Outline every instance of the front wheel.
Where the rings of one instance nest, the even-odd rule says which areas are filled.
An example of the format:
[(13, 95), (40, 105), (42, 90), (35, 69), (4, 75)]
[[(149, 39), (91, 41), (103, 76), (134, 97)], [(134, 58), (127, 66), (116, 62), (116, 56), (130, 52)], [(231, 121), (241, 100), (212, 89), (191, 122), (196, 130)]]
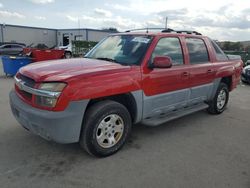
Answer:
[(80, 141), (80, 145), (89, 153), (95, 156), (99, 157), (103, 157), (108, 156), (113, 154), (122, 148), (128, 137), (130, 133), (131, 129), (131, 117), (126, 107), (119, 103), (112, 101), (107, 100), (105, 101), (98, 102), (94, 104), (87, 110), (83, 123), (82, 131)]
[(218, 114), (222, 113), (225, 109), (228, 102), (229, 96), (229, 92), (228, 87), (224, 82), (220, 83), (215, 95), (213, 99), (209, 104), (209, 108), (207, 109), (209, 113), (214, 114)]
[(65, 59), (70, 59), (72, 57), (72, 53), (68, 51), (67, 50), (64, 54)]

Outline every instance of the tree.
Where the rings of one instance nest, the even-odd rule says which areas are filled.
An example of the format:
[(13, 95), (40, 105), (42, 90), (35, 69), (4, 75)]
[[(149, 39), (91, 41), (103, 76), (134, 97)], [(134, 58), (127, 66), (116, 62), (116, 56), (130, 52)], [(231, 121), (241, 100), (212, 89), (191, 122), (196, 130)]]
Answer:
[(103, 28), (102, 30), (116, 32), (120, 32), (116, 29), (118, 28), (110, 27), (108, 28)]
[(231, 42), (229, 41), (225, 41), (224, 45), (223, 46), (223, 50), (227, 50), (226, 51), (230, 50)]
[(243, 47), (241, 43), (239, 42), (235, 42), (225, 41), (222, 49), (228, 51), (241, 51)]
[(250, 45), (249, 45), (245, 47), (245, 51), (249, 53), (250, 53)]

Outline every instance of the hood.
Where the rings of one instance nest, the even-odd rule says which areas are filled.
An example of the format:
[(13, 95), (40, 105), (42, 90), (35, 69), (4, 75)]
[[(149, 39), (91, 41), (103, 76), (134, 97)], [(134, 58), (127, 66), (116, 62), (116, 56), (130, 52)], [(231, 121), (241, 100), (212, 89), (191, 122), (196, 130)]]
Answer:
[(19, 71), (20, 73), (33, 79), (37, 82), (52, 81), (66, 81), (70, 79), (71, 78), (78, 76), (89, 76), (93, 75), (117, 73), (117, 72), (126, 71), (130, 70), (132, 68), (129, 66), (123, 66), (119, 64), (111, 62), (100, 60), (83, 58), (80, 58), (76, 59), (65, 59), (33, 63), (20, 69)]

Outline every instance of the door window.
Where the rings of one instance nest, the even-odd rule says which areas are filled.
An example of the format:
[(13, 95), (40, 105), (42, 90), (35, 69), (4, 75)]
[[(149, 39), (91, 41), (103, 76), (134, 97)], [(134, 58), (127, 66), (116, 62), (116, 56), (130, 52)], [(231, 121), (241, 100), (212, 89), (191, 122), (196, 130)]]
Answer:
[(166, 37), (168, 38), (163, 38), (159, 40), (152, 54), (151, 62), (152, 61), (154, 57), (159, 56), (167, 56), (171, 57), (172, 61), (173, 61), (173, 65), (179, 65), (183, 64), (183, 55), (182, 50), (179, 39), (175, 37)]
[(228, 58), (221, 49), (217, 44), (215, 44), (217, 43), (212, 40), (209, 41), (211, 42), (213, 47), (215, 51), (216, 59), (219, 61), (227, 61), (228, 59)]
[(186, 38), (186, 41), (189, 54), (190, 64), (200, 64), (207, 63), (209, 62), (209, 58), (207, 48), (203, 40), (202, 39), (194, 38)]

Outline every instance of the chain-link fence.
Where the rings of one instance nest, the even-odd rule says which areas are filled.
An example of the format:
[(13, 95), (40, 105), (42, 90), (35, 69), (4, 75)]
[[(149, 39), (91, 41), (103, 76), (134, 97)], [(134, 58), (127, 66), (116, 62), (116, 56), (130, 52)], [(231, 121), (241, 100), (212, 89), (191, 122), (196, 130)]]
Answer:
[(83, 56), (91, 49), (97, 44), (97, 42), (91, 41), (72, 41), (72, 55), (75, 57)]

